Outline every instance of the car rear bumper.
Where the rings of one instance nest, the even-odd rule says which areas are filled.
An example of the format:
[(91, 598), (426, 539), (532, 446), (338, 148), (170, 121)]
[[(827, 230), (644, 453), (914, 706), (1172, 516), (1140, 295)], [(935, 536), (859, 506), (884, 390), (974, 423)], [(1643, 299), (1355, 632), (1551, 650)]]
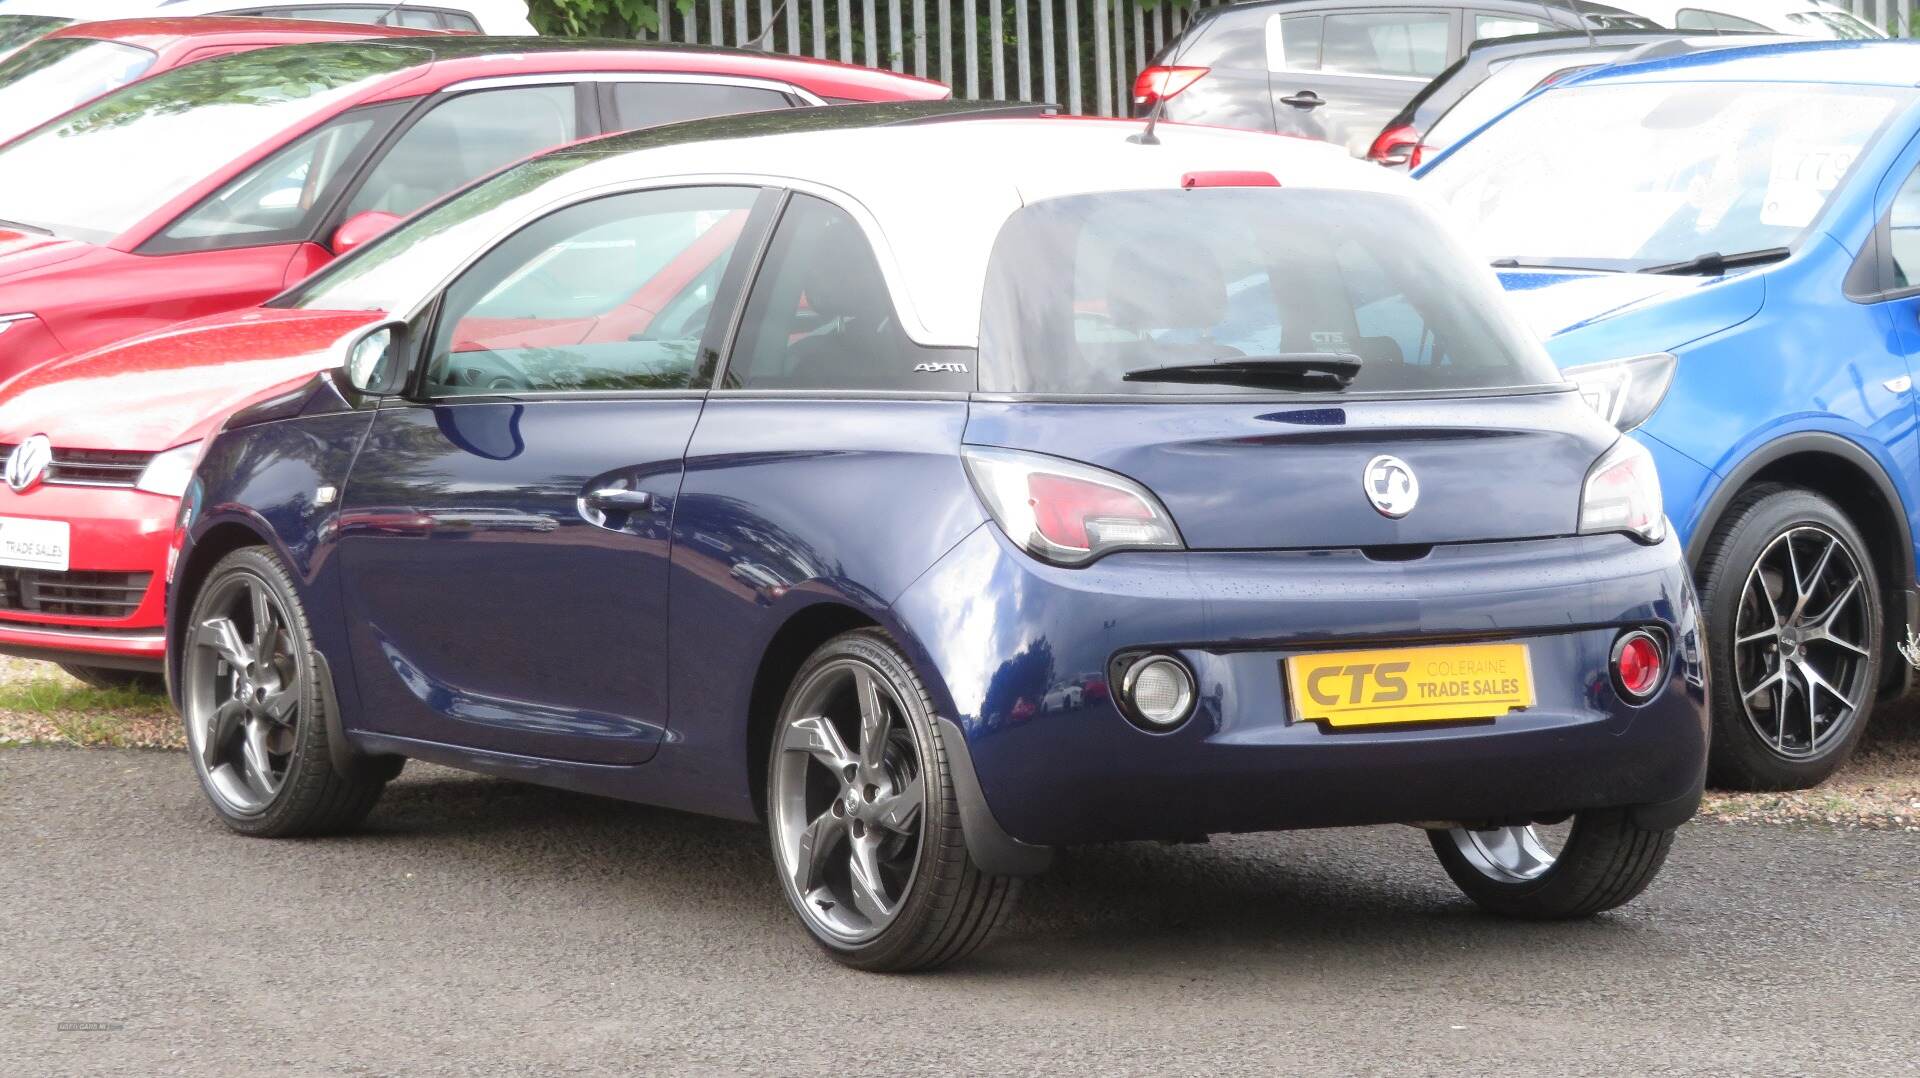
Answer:
[[(942, 709), (966, 737), (965, 752), (992, 820), (1016, 843), (1052, 845), (1334, 825), (1521, 820), (1598, 807), (1639, 807), (1653, 825), (1676, 826), (1697, 808), (1706, 765), (1706, 690), (1693, 593), (1675, 540), (1647, 548), (1621, 535), (1443, 546), (1413, 560), (1374, 560), (1358, 550), (1115, 554), (1084, 570), (1058, 570), (1026, 558), (989, 525), (974, 533), (902, 596), (893, 608)], [(1363, 647), (1428, 645), (1473, 641), (1522, 641), (1529, 649), (1537, 703), (1491, 721), (1335, 730), (1293, 718), (1282, 667), (1288, 655)], [(1199, 701), (1193, 718), (1172, 733), (1148, 733), (1119, 714), (1101, 677), (1115, 653), (1143, 648), (1175, 654), (1195, 672)], [(1667, 681), (1648, 702), (1632, 706), (1616, 693), (1608, 669), (1614, 642), (1626, 626), (1658, 627), (1671, 642)], [(1057, 703), (1067, 683), (1082, 687), (1074, 707), (1042, 707), (1050, 692)]]
[(0, 485), (0, 517), (65, 520), (71, 525), (68, 572), (0, 568), (6, 587), (0, 589), (0, 653), (62, 662), (159, 672), (164, 660), (164, 568), (178, 500), (124, 488), (43, 485), (20, 494)]

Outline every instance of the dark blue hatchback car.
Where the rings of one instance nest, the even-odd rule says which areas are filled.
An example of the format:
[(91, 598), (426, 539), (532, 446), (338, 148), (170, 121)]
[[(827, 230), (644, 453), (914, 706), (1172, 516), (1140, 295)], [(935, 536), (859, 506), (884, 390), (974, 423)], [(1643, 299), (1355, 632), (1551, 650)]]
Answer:
[(1457, 248), (1403, 179), (1313, 144), (1167, 125), (1145, 146), (1131, 124), (915, 105), (701, 122), (584, 144), (533, 160), (451, 198), (247, 320), (252, 360), (314, 355), (318, 379), (236, 415), (208, 445), (184, 509), (171, 587), (171, 675), (203, 787), (235, 831), (284, 836), (353, 826), (408, 758), (744, 820), (765, 818), (783, 889), (811, 936), (843, 962), (872, 970), (936, 966), (977, 948), (1059, 845), (1397, 821), (1424, 828), (1450, 875), (1483, 907), (1527, 918), (1579, 917), (1627, 902), (1649, 883), (1700, 797), (1707, 741), (1694, 599), (1646, 451), (1594, 415), (1507, 311), (1493, 275)]

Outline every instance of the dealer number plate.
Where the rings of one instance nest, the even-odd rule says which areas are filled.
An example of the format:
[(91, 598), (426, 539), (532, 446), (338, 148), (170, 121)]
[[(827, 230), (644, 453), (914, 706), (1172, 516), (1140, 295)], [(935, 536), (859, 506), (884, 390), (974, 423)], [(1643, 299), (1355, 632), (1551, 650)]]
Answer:
[(1492, 719), (1535, 703), (1528, 649), (1525, 644), (1487, 644), (1336, 652), (1291, 656), (1284, 663), (1294, 715), (1302, 721), (1323, 721), (1334, 727)]
[(0, 517), (0, 566), (58, 571), (63, 572), (69, 570), (70, 525), (63, 521)]

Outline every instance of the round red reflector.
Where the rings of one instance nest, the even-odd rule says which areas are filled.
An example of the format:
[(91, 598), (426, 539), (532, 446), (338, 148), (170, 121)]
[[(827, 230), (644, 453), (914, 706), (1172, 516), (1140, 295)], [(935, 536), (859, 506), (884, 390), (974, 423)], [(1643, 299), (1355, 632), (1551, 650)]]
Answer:
[(1622, 689), (1634, 699), (1643, 699), (1651, 695), (1659, 684), (1663, 661), (1659, 645), (1649, 634), (1635, 633), (1625, 638), (1617, 649), (1615, 657), (1615, 671)]

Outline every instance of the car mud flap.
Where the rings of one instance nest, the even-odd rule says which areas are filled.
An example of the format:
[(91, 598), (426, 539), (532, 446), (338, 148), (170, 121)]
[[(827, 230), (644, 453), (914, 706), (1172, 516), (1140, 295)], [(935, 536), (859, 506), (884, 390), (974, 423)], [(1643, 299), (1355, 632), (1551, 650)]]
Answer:
[(399, 756), (375, 756), (364, 753), (354, 747), (344, 727), (330, 664), (324, 655), (313, 651), (322, 699), (330, 762), (335, 772), (344, 776), (363, 771), (376, 772), (384, 781), (396, 777), (406, 760)]
[(1691, 819), (1698, 811), (1703, 799), (1704, 789), (1704, 769), (1700, 781), (1696, 783), (1689, 792), (1667, 801), (1633, 806), (1629, 811), (1631, 818), (1636, 825), (1647, 830), (1669, 830), (1677, 828)]
[(986, 875), (1021, 876), (1037, 875), (1051, 867), (1056, 853), (1052, 847), (1024, 843), (1007, 834), (992, 815), (974, 769), (965, 733), (952, 720), (942, 716), (935, 719), (936, 735), (941, 739), (955, 793), (968, 852), (976, 867)]

